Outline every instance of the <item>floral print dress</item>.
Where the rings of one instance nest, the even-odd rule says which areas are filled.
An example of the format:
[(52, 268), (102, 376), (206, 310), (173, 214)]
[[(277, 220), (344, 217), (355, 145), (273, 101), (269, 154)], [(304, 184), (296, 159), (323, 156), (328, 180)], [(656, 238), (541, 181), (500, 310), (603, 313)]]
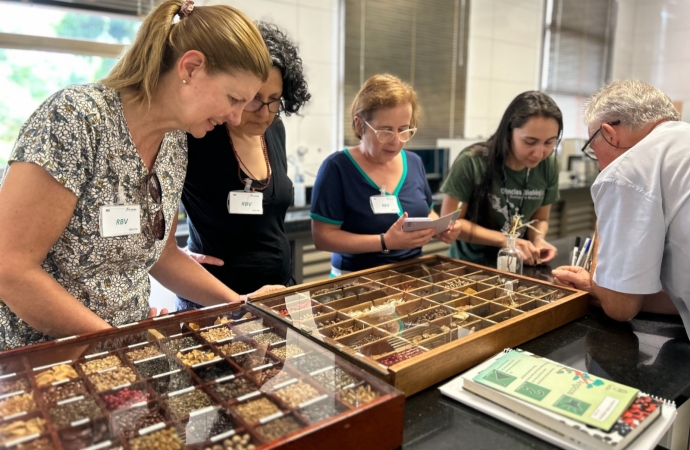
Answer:
[[(148, 272), (160, 256), (177, 212), (187, 166), (187, 146), (185, 133), (178, 131), (165, 134), (154, 167), (162, 188), (162, 207), (166, 226), (164, 239), (152, 242), (143, 234), (102, 238), (99, 232), (100, 206), (116, 204), (118, 197), (118, 185), (123, 187), (127, 204), (140, 204), (142, 231), (147, 221), (147, 193), (144, 189), (145, 176), (149, 173), (134, 145), (124, 115), (118, 91), (99, 84), (70, 86), (51, 96), (33, 114), (23, 126), (10, 158), (10, 164), (15, 161), (28, 162), (39, 165), (78, 198), (74, 212), (65, 230), (49, 251), (41, 266), (73, 296), (107, 322), (115, 326), (140, 320), (146, 317), (149, 307), (150, 284)], [(21, 320), (0, 298), (0, 351), (52, 339)]]

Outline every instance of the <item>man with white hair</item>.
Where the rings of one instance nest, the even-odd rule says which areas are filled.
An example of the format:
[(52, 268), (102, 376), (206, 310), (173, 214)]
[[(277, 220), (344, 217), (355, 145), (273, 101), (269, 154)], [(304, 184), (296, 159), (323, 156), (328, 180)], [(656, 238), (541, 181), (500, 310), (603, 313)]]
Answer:
[(595, 95), (585, 109), (585, 120), (591, 137), (582, 150), (587, 156), (598, 161), (601, 171), (591, 188), (598, 222), (597, 229), (600, 243), (593, 277), (582, 268), (567, 266), (553, 270), (554, 282), (586, 290), (593, 294), (608, 316), (619, 321), (629, 320), (642, 311), (680, 315), (690, 336), (690, 163), (690, 124), (679, 121), (679, 115), (669, 98), (661, 91), (643, 82), (626, 80), (612, 82)]

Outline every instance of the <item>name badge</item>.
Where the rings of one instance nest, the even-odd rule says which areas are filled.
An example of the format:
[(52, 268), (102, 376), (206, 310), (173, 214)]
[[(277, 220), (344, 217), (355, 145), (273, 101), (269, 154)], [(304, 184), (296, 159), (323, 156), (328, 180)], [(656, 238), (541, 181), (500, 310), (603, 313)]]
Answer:
[(140, 205), (106, 205), (100, 207), (99, 230), (101, 237), (111, 237), (137, 234), (141, 233), (140, 209)]
[(370, 197), (370, 202), (372, 210), (375, 214), (399, 214), (400, 212), (398, 201), (396, 196), (392, 195), (376, 195)]
[(231, 191), (228, 196), (227, 204), (229, 213), (232, 214), (244, 214), (263, 215), (263, 194), (259, 192)]

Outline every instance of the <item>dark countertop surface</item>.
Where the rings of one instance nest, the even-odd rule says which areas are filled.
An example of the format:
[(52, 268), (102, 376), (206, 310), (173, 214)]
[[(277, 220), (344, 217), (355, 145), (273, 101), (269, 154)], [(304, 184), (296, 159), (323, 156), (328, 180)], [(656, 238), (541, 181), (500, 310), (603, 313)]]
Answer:
[[(641, 314), (627, 323), (619, 323), (607, 318), (601, 309), (592, 307), (587, 315), (579, 319), (521, 345), (520, 348), (584, 371), (635, 387), (650, 394), (676, 401), (677, 407), (684, 403), (690, 393), (690, 342), (679, 317), (649, 314)], [(406, 404), (404, 440), (403, 449), (430, 449), (436, 450), (466, 448), (479, 449), (554, 449), (552, 445), (449, 398), (442, 396), (437, 387), (446, 381), (407, 398)], [(564, 238), (551, 243), (559, 247), (559, 255), (550, 267), (525, 268), (524, 275), (551, 281), (550, 270), (565, 262), (574, 244), (574, 238)]]

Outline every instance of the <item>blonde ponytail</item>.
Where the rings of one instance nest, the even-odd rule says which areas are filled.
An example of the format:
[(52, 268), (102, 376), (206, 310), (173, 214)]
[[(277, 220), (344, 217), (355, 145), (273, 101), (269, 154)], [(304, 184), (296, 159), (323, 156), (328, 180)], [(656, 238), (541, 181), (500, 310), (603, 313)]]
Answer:
[(208, 73), (245, 71), (253, 74), (265, 82), (267, 78), (272, 64), (268, 51), (259, 31), (251, 20), (240, 11), (227, 5), (197, 6), (185, 17), (175, 20), (178, 13), (185, 2), (181, 0), (168, 0), (163, 2), (146, 17), (139, 30), (132, 45), (126, 49), (122, 56), (102, 83), (115, 89), (131, 88), (136, 91), (135, 102), (149, 106), (153, 96), (158, 88), (161, 76), (173, 67), (179, 58), (188, 50), (197, 50), (205, 55)]

